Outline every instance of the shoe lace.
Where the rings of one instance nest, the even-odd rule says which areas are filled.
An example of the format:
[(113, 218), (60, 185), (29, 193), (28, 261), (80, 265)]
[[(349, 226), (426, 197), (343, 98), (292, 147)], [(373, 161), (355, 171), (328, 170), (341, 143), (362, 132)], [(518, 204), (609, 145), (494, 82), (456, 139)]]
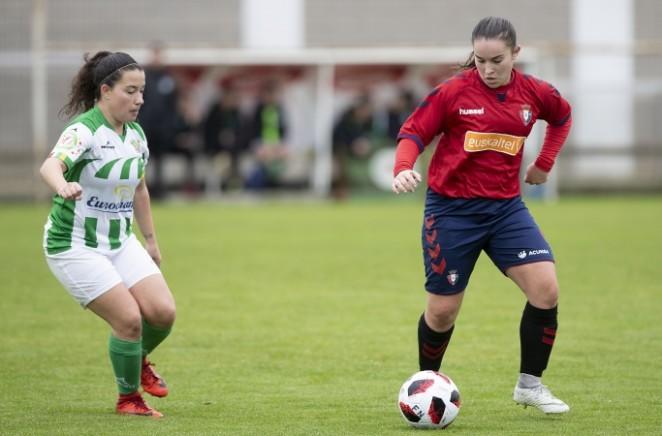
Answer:
[(155, 364), (149, 361), (145, 360), (143, 364), (142, 373), (143, 378), (147, 379), (151, 382), (157, 382), (161, 379), (160, 378), (156, 372), (154, 371), (153, 366), (155, 366)]
[(151, 410), (149, 406), (145, 403), (142, 397), (138, 396), (132, 400), (133, 403), (137, 408), (147, 410)]
[(541, 385), (536, 388), (535, 389), (539, 392), (541, 399), (542, 400), (546, 402), (560, 402), (560, 400), (554, 396), (546, 385)]
[(123, 403), (132, 405), (135, 409), (142, 411), (150, 411), (151, 409), (144, 401), (144, 399), (139, 395), (136, 395), (129, 397), (122, 400)]

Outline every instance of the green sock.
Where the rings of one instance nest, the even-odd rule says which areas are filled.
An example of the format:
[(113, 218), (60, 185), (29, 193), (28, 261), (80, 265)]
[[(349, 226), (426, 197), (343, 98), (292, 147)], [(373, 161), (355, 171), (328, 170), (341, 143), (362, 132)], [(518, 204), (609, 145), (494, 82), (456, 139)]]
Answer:
[(138, 390), (140, 381), (142, 355), (141, 354), (141, 342), (124, 340), (117, 338), (111, 334), (109, 342), (109, 353), (115, 376), (116, 381), (120, 394), (127, 394), (132, 393)]
[(142, 326), (142, 355), (145, 356), (150, 353), (170, 334), (172, 327), (164, 328), (156, 327), (149, 324), (143, 319)]

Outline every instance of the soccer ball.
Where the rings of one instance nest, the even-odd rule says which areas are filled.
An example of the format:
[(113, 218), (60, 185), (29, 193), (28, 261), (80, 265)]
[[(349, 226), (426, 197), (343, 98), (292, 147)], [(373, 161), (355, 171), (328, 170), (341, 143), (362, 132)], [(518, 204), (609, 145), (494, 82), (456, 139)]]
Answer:
[(461, 403), (459, 390), (453, 381), (446, 375), (435, 371), (427, 370), (415, 373), (408, 379), (404, 383), (400, 389), (398, 403), (401, 414), (406, 421), (414, 427), (423, 428), (445, 428), (451, 424), (458, 415)]

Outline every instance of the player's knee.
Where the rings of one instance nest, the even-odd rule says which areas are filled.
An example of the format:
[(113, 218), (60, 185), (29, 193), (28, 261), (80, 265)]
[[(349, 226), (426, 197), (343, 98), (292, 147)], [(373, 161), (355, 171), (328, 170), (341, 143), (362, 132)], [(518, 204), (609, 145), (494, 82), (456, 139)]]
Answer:
[(554, 307), (558, 304), (559, 288), (557, 281), (551, 279), (543, 282), (539, 284), (538, 295), (538, 302), (540, 307), (545, 309)]
[(174, 303), (163, 308), (160, 317), (160, 322), (165, 326), (171, 326), (174, 324), (176, 316), (176, 309)]
[(148, 322), (152, 325), (162, 328), (169, 328), (174, 324), (176, 316), (176, 308), (174, 302), (159, 305), (152, 313)]
[(426, 321), (432, 329), (439, 332), (443, 332), (449, 330), (454, 325), (458, 310), (452, 307), (431, 305), (427, 307)]
[(135, 314), (126, 314), (118, 321), (112, 326), (118, 336), (123, 339), (134, 340), (140, 339), (142, 332), (142, 319), (140, 313), (136, 312)]

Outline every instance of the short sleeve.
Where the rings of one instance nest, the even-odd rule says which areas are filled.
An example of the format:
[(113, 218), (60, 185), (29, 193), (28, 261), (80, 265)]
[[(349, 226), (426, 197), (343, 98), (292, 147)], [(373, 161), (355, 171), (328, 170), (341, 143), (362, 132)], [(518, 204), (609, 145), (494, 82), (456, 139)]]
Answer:
[(65, 163), (68, 170), (77, 162), (91, 149), (93, 140), (92, 133), (86, 126), (81, 123), (74, 123), (66, 128), (63, 132), (48, 157), (53, 157)]

